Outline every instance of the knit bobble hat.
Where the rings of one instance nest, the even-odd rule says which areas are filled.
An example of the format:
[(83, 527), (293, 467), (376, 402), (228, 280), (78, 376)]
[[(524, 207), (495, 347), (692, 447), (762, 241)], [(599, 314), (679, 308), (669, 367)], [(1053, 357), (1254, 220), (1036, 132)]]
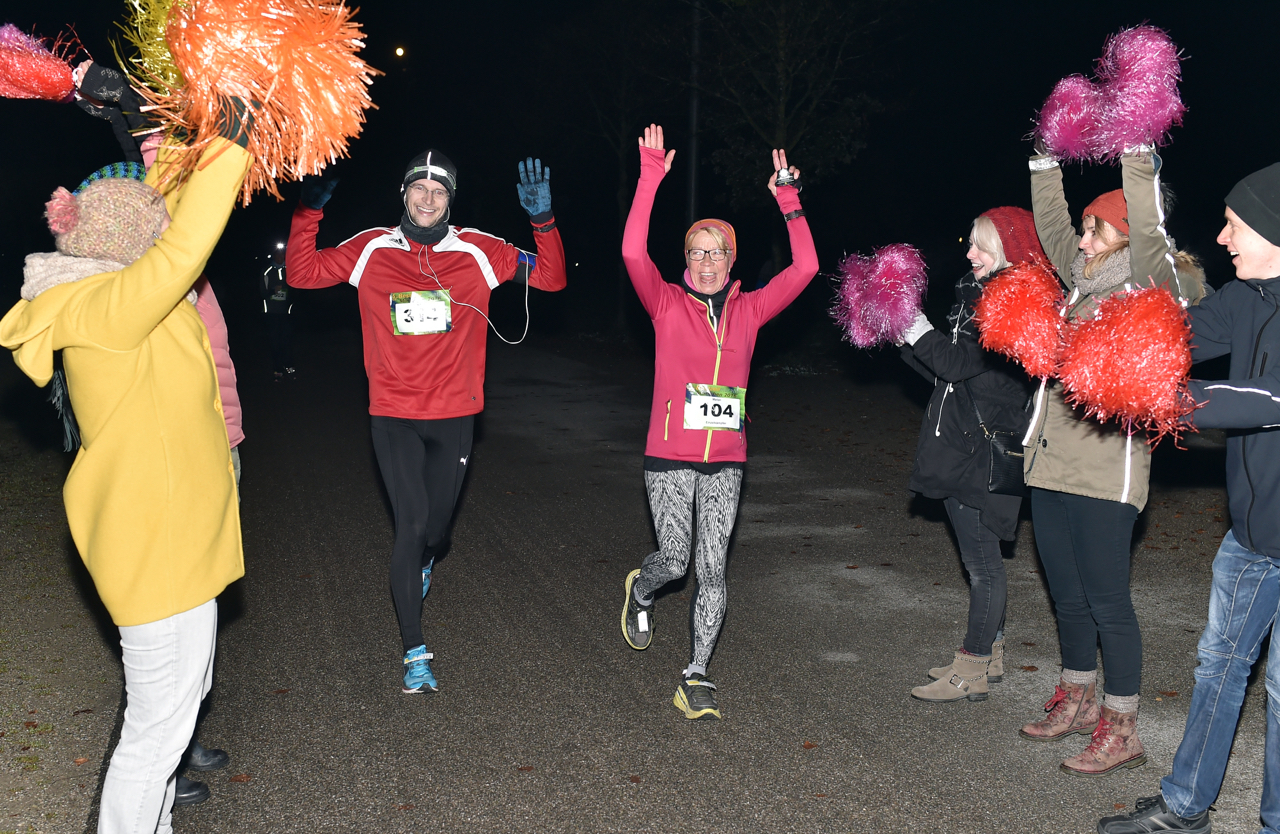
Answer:
[(1029, 261), (1036, 257), (1047, 259), (1040, 243), (1031, 211), (1018, 207), (1003, 206), (988, 210), (980, 215), (992, 221), (1000, 238), (1006, 260), (1010, 264)]
[(1082, 216), (1094, 216), (1105, 221), (1121, 233), (1127, 236), (1129, 232), (1129, 226), (1127, 218), (1127, 204), (1122, 190), (1117, 189), (1103, 194), (1098, 197), (1084, 209)]
[(1226, 205), (1251, 228), (1273, 245), (1280, 246), (1280, 162), (1249, 175), (1237, 183), (1225, 199)]
[(108, 177), (89, 182), (77, 196), (60, 187), (46, 205), (46, 217), (58, 251), (65, 255), (99, 259), (127, 265), (137, 261), (155, 242), (168, 215), (163, 197), (153, 188), (130, 178)]

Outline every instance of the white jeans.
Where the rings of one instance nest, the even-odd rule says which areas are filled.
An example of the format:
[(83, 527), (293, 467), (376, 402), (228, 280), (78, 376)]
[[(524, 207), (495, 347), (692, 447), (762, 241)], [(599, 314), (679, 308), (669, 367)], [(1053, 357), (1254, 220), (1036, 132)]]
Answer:
[(120, 627), (127, 701), (124, 724), (104, 782), (98, 825), (98, 834), (172, 834), (171, 812), (178, 764), (192, 737), (200, 703), (211, 687), (217, 623), (216, 599), (195, 608), (158, 621), (136, 626)]

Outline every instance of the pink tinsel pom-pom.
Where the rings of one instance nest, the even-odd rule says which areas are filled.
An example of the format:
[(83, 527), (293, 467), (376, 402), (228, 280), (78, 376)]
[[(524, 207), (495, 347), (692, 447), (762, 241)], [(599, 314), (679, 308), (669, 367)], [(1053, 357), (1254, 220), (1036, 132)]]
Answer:
[(1096, 159), (1116, 159), (1128, 148), (1143, 144), (1163, 145), (1167, 142), (1171, 128), (1182, 123), (1182, 117), (1186, 110), (1177, 87), (1181, 77), (1179, 50), (1164, 31), (1153, 26), (1145, 25), (1121, 31), (1109, 39), (1096, 70), (1104, 91), (1100, 126), (1094, 141)]
[(1067, 392), (1067, 401), (1102, 421), (1117, 418), (1127, 430), (1144, 429), (1154, 433), (1153, 445), (1167, 434), (1176, 438), (1185, 427), (1180, 421), (1196, 407), (1186, 388), (1191, 361), (1189, 342), (1191, 334), (1185, 311), (1165, 288), (1153, 287), (1116, 294), (1101, 302), (1093, 319), (1072, 323), (1067, 329), (1058, 373)]
[(74, 91), (72, 70), (68, 62), (47, 49), (39, 39), (25, 34), (12, 24), (5, 24), (0, 30), (0, 97), (20, 99), (39, 99), (60, 101), (69, 98)]
[(979, 327), (980, 342), (984, 348), (1011, 357), (1023, 365), (1030, 376), (1048, 378), (1056, 371), (1063, 323), (1060, 310), (1064, 301), (1062, 287), (1049, 265), (1041, 258), (1031, 261), (1014, 264), (987, 281), (975, 310), (975, 319)]
[(76, 198), (63, 187), (58, 187), (46, 205), (45, 213), (50, 230), (56, 235), (64, 234), (74, 228), (78, 221), (79, 207)]
[(842, 327), (846, 339), (856, 347), (869, 348), (881, 343), (894, 343), (901, 339), (920, 311), (927, 284), (926, 266), (918, 250), (906, 244), (891, 244), (875, 251), (870, 258), (855, 254), (847, 256), (839, 265), (840, 282), (831, 315)]
[(1080, 75), (1071, 75), (1062, 79), (1057, 83), (1041, 109), (1035, 134), (1042, 138), (1049, 151), (1058, 159), (1085, 160), (1094, 156), (1094, 134), (1098, 127), (1102, 112), (1102, 91), (1092, 82)]

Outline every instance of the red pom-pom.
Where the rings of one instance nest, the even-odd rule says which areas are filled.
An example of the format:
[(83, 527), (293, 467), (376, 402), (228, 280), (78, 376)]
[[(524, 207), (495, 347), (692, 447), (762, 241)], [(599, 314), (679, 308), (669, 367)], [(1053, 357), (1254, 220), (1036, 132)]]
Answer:
[(1130, 432), (1143, 428), (1154, 433), (1154, 443), (1167, 434), (1177, 437), (1184, 427), (1180, 421), (1196, 407), (1187, 390), (1187, 378), (1191, 364), (1190, 343), (1191, 332), (1185, 311), (1166, 289), (1154, 286), (1116, 294), (1099, 303), (1094, 318), (1071, 323), (1066, 331), (1058, 374), (1067, 392), (1067, 401), (1102, 421), (1117, 418)]
[(892, 343), (900, 340), (920, 312), (927, 281), (925, 262), (917, 249), (905, 244), (892, 244), (876, 250), (870, 259), (856, 254), (847, 256), (840, 264), (839, 270), (842, 278), (831, 314), (843, 328), (846, 340), (858, 347), (869, 348), (882, 343)]
[(22, 32), (12, 24), (6, 24), (0, 28), (0, 97), (19, 99), (38, 99), (59, 101), (69, 98), (75, 89), (70, 66), (67, 61), (50, 51), (40, 40)]
[(50, 230), (56, 235), (64, 234), (74, 228), (78, 221), (79, 209), (78, 203), (75, 197), (63, 187), (58, 187), (46, 205), (46, 216)]
[(1035, 133), (1043, 139), (1046, 146), (1056, 158), (1082, 160), (1092, 158), (1094, 151), (1093, 138), (1098, 126), (1102, 108), (1102, 94), (1097, 85), (1080, 75), (1071, 75), (1060, 80), (1046, 100), (1039, 114)]
[(979, 326), (980, 342), (984, 348), (1011, 357), (1023, 365), (1030, 376), (1048, 378), (1054, 374), (1058, 359), (1063, 321), (1061, 313), (1064, 297), (1061, 285), (1046, 261), (1037, 258), (1031, 261), (1015, 264), (1003, 270), (987, 281), (975, 310), (975, 320)]

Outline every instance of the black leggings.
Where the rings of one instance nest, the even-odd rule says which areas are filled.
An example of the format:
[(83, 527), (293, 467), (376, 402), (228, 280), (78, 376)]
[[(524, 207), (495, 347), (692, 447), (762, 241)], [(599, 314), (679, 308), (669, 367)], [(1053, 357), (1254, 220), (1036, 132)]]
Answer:
[(473, 441), (474, 415), (439, 420), (418, 420), (375, 416), (371, 418), (372, 440), (382, 477), (392, 505), (395, 523), (395, 539), (390, 565), (390, 584), (405, 651), (424, 644), (421, 622), (422, 604), (422, 571), (447, 549), (453, 513), (464, 479)]
[(1130, 592), (1131, 539), (1138, 512), (1134, 505), (1038, 488), (1031, 489), (1032, 518), (1036, 543), (1056, 612), (1063, 668), (1084, 672), (1097, 670), (1097, 648), (1100, 641), (1105, 667), (1105, 693), (1117, 696), (1139, 695), (1142, 663), (1142, 639)]

